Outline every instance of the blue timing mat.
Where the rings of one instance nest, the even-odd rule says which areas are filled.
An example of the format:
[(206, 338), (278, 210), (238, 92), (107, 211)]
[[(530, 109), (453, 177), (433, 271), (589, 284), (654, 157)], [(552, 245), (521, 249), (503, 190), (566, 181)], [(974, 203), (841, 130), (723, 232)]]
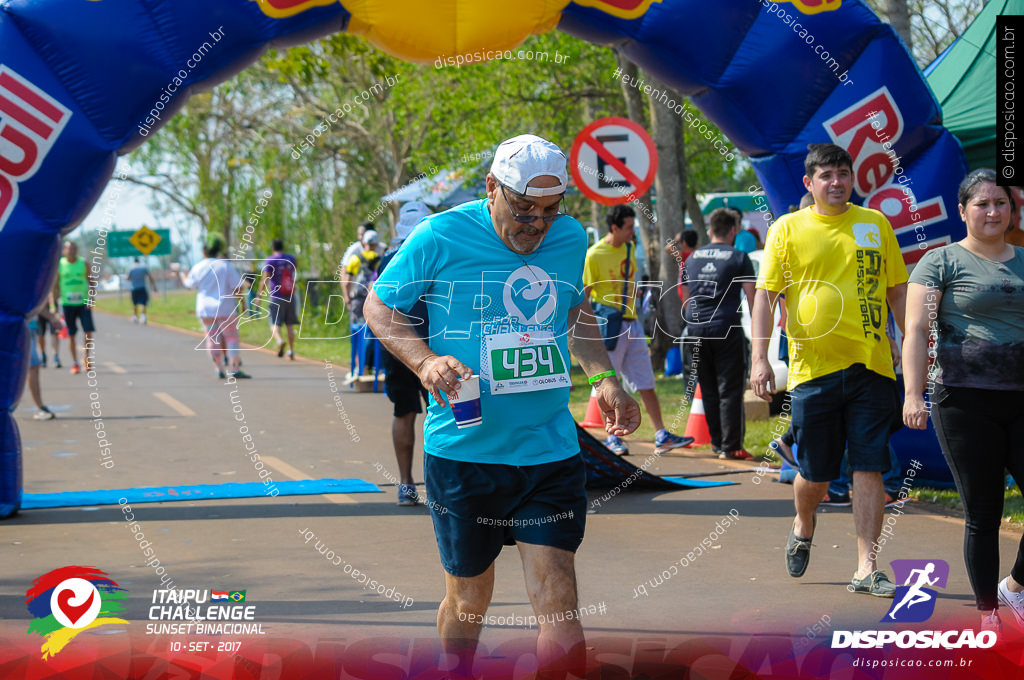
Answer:
[[(118, 505), (123, 498), (129, 504), (238, 498), (252, 498), (265, 497), (267, 487), (261, 482), (206, 484), (158, 487), (145, 487), (75, 491), (40, 494), (24, 493), (21, 508), (30, 509), (108, 505)], [(335, 493), (383, 493), (376, 485), (360, 479), (319, 479), (311, 480), (274, 482), (281, 496), (312, 495)]]

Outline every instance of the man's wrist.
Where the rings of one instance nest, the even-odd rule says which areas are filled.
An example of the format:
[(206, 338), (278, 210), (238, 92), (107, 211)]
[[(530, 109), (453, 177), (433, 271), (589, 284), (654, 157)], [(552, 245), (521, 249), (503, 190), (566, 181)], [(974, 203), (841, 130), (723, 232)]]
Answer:
[(421, 359), (416, 363), (416, 367), (414, 373), (418, 375), (424, 364), (429, 360), (434, 357), (439, 356), (431, 352), (427, 354)]

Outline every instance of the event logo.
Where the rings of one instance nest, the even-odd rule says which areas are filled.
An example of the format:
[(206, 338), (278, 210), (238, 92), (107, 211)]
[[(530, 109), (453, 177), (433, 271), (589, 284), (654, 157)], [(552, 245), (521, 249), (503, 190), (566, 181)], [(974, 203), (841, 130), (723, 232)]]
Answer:
[(937, 592), (924, 586), (946, 587), (950, 567), (946, 561), (938, 559), (915, 560), (904, 559), (891, 562), (897, 583), (902, 581), (903, 585), (898, 587), (891, 608), (881, 621), (916, 622), (923, 622), (932, 616), (935, 607)]
[(554, 314), (558, 302), (554, 283), (543, 269), (529, 265), (525, 265), (512, 272), (506, 280), (503, 287), (503, 301), (507, 314), (520, 324), (527, 325), (541, 325), (547, 323)]
[(635, 19), (645, 15), (652, 3), (657, 2), (662, 2), (662, 0), (575, 0), (575, 4), (596, 9), (606, 13), (620, 18), (629, 19)]
[(46, 638), (41, 648), (43, 659), (56, 655), (80, 632), (108, 624), (129, 624), (125, 619), (100, 617), (125, 608), (120, 601), (129, 595), (104, 572), (94, 567), (66, 566), (49, 572), (35, 579), (26, 594), (27, 609), (34, 617), (28, 628), (27, 634), (35, 633)]
[(804, 14), (816, 14), (821, 12), (832, 11), (839, 9), (843, 0), (781, 0), (784, 2), (792, 2), (799, 11)]
[(20, 183), (30, 179), (38, 170), (70, 118), (71, 112), (52, 97), (5, 65), (0, 64), (0, 137), (3, 141), (0, 145), (0, 230), (2, 230), (17, 203)]

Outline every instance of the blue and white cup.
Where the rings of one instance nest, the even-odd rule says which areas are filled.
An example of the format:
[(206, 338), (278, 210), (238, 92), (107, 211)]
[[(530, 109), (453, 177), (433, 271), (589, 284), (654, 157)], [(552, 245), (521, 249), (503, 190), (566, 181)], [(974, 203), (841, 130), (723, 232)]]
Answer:
[(457, 427), (461, 429), (476, 426), (482, 424), (479, 375), (474, 375), (467, 379), (462, 379), (460, 389), (456, 391), (455, 395), (448, 398), (452, 407)]

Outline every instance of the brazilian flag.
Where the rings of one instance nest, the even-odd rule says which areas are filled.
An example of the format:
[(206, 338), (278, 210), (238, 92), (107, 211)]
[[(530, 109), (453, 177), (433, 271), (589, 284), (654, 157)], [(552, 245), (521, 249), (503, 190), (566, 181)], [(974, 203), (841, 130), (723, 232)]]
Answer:
[(228, 596), (231, 601), (236, 602), (244, 602), (246, 597), (246, 589), (241, 591), (230, 591)]

